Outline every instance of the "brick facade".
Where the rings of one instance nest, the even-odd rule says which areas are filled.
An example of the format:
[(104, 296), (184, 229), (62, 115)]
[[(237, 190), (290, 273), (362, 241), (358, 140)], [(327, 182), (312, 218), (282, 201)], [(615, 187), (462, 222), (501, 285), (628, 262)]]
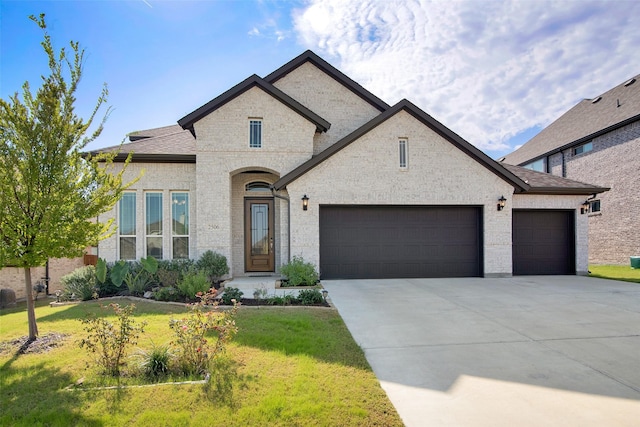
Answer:
[[(54, 295), (56, 290), (62, 290), (60, 279), (80, 267), (84, 266), (83, 258), (73, 258), (71, 259), (63, 258), (61, 259), (51, 259), (49, 262), (49, 293)], [(3, 289), (9, 288), (15, 291), (17, 299), (25, 299), (24, 270), (20, 268), (10, 267), (6, 267), (0, 270), (0, 288)], [(42, 267), (35, 267), (31, 269), (31, 278), (34, 285), (38, 281), (43, 280), (46, 276), (46, 269), (43, 265)]]
[(640, 252), (640, 190), (640, 120), (593, 139), (591, 151), (576, 155), (572, 147), (549, 157), (550, 172), (561, 177), (563, 172), (562, 161), (564, 155), (565, 177), (579, 181), (588, 182), (605, 187), (611, 187), (610, 191), (597, 195), (597, 200), (601, 200), (601, 212), (589, 213), (589, 237), (590, 241), (589, 262), (597, 264), (629, 264), (629, 256), (638, 256)]

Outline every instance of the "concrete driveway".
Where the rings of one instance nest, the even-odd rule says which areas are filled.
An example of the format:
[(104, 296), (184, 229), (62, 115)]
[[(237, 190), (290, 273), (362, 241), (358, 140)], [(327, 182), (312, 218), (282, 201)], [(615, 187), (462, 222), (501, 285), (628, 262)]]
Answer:
[(629, 283), (574, 276), (536, 276), (499, 279), (423, 279), (323, 281), (323, 285), (356, 341), (364, 350), (367, 358), (382, 386), (407, 426), (640, 426), (640, 285)]

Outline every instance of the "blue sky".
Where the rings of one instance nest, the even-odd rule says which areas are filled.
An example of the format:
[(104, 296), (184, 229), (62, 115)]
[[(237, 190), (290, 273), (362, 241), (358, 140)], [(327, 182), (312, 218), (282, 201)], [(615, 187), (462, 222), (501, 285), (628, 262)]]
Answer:
[(76, 39), (86, 51), (83, 80), (78, 95), (78, 112), (88, 115), (105, 81), (108, 85), (111, 114), (102, 135), (88, 147), (92, 149), (119, 144), (129, 132), (171, 124), (254, 73), (264, 76), (309, 48), (391, 105), (405, 97), (494, 158), (512, 151), (583, 98), (592, 98), (640, 73), (640, 24), (640, 2), (632, 0), (594, 1), (496, 1), (376, 0), (270, 1), (163, 1), (151, 0), (111, 1), (0, 1), (0, 94), (5, 100), (28, 80), (33, 88), (38, 87), (41, 75), (47, 72), (46, 58), (39, 44), (43, 34), (26, 16), (44, 12), (54, 44), (58, 49)]

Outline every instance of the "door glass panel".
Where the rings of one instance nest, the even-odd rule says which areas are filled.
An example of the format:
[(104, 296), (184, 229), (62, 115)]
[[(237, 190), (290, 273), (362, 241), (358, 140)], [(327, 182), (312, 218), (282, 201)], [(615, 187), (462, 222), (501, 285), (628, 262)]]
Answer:
[(251, 251), (252, 255), (267, 255), (269, 252), (269, 239), (268, 204), (260, 204), (256, 203), (251, 205)]

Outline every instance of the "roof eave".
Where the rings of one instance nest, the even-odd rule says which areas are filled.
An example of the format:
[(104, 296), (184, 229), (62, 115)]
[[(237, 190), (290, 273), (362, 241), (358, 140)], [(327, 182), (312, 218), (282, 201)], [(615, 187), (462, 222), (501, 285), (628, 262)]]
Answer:
[(615, 124), (580, 138), (537, 156), (517, 164), (518, 166), (522, 166), (561, 152), (575, 146), (580, 145), (605, 134), (640, 120), (640, 114), (638, 114)]
[[(196, 154), (155, 154), (133, 153), (131, 159), (131, 163), (196, 163)], [(121, 163), (125, 162), (129, 154), (121, 152), (114, 157), (113, 162), (116, 163)], [(95, 155), (100, 152), (91, 152), (90, 155)]]
[(605, 192), (611, 189), (607, 187), (564, 187), (531, 187), (530, 189), (519, 194), (553, 195), (586, 195), (597, 194)]

